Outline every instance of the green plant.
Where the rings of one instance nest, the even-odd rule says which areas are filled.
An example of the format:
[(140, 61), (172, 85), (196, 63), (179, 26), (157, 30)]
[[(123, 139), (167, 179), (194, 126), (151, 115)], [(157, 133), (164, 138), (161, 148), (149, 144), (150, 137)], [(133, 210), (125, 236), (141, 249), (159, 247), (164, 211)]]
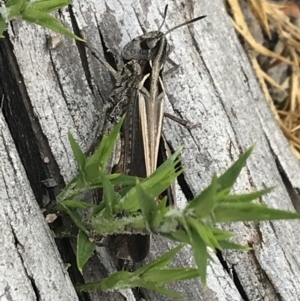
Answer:
[[(81, 270), (95, 249), (95, 242), (91, 239), (94, 235), (131, 234), (135, 233), (144, 234), (159, 234), (183, 244), (191, 244), (198, 269), (190, 268), (166, 268), (172, 257), (182, 248), (179, 246), (151, 263), (133, 272), (120, 271), (107, 278), (94, 283), (78, 285), (79, 290), (99, 289), (104, 290), (139, 287), (143, 287), (157, 291), (173, 297), (181, 297), (177, 293), (167, 290), (164, 285), (173, 281), (189, 279), (200, 276), (205, 285), (207, 264), (210, 258), (208, 247), (214, 250), (234, 249), (239, 250), (249, 250), (249, 247), (233, 243), (230, 239), (234, 234), (215, 227), (217, 223), (230, 222), (258, 221), (274, 219), (298, 219), (300, 215), (295, 213), (272, 209), (254, 200), (269, 192), (272, 188), (241, 195), (231, 195), (230, 191), (253, 148), (247, 151), (221, 176), (214, 175), (210, 185), (190, 202), (184, 209), (171, 208), (166, 206), (166, 198), (159, 202), (154, 201), (176, 178), (183, 170), (176, 168), (179, 161), (178, 157), (180, 150), (176, 152), (149, 177), (145, 179), (141, 179), (120, 174), (106, 174), (105, 170), (123, 121), (124, 116), (110, 134), (103, 139), (97, 151), (89, 159), (85, 156), (69, 132), (70, 141), (79, 169), (79, 173), (66, 187), (60, 194), (58, 207), (70, 216), (79, 229), (77, 244), (77, 256), (78, 268)], [(94, 205), (80, 200), (81, 192), (102, 187), (104, 197), (101, 205)], [(78, 213), (83, 210), (89, 210), (85, 218)], [(114, 186), (125, 188), (116, 192)], [(116, 218), (121, 212), (125, 213), (122, 218)]]
[[(58, 197), (58, 208), (68, 214), (78, 228), (77, 253), (77, 264), (80, 271), (95, 250), (96, 243), (92, 240), (93, 235), (104, 235), (131, 233), (150, 233), (159, 234), (180, 243), (180, 245), (157, 259), (133, 272), (121, 271), (97, 282), (78, 285), (77, 290), (84, 291), (99, 289), (104, 290), (131, 288), (138, 286), (153, 290), (172, 297), (183, 297), (165, 288), (166, 284), (174, 281), (191, 279), (200, 276), (205, 285), (207, 264), (210, 258), (207, 248), (215, 250), (233, 249), (250, 250), (247, 246), (238, 245), (229, 240), (234, 234), (215, 227), (219, 222), (239, 222), (255, 220), (286, 219), (298, 219), (300, 214), (267, 208), (264, 204), (251, 202), (270, 191), (269, 189), (241, 195), (231, 195), (230, 191), (252, 150), (252, 147), (244, 154), (221, 176), (214, 175), (210, 185), (203, 192), (197, 196), (182, 210), (166, 207), (166, 198), (157, 204), (155, 200), (176, 178), (183, 171), (176, 168), (178, 161), (179, 150), (174, 154), (147, 179), (141, 179), (119, 174), (105, 174), (107, 162), (116, 142), (124, 117), (109, 135), (103, 139), (97, 151), (87, 159), (69, 132), (69, 138), (79, 169), (79, 173), (65, 188)], [(54, 11), (70, 4), (71, 0), (42, 0), (38, 1), (20, 0), (10, 0), (5, 3), (0, 1), (0, 37), (2, 37), (8, 22), (19, 19), (36, 24), (78, 40), (82, 40), (67, 29), (56, 19), (49, 14)], [(196, 262), (198, 268), (166, 268), (173, 256), (182, 248), (183, 244), (188, 244), (192, 246)], [(104, 196), (103, 202), (99, 205), (94, 205), (81, 200), (82, 193), (88, 190), (102, 188)], [(80, 211), (89, 211), (86, 218), (81, 218)], [(115, 217), (121, 212), (127, 212), (121, 220)], [(125, 188), (115, 192), (114, 186), (121, 186)]]
[(42, 0), (33, 2), (29, 0), (9, 0), (5, 3), (1, 3), (0, 12), (0, 37), (3, 37), (3, 33), (6, 29), (7, 23), (15, 19), (19, 19), (42, 26), (56, 32), (78, 40), (84, 41), (66, 28), (56, 19), (49, 14), (53, 11), (64, 7), (70, 4), (72, 0)]

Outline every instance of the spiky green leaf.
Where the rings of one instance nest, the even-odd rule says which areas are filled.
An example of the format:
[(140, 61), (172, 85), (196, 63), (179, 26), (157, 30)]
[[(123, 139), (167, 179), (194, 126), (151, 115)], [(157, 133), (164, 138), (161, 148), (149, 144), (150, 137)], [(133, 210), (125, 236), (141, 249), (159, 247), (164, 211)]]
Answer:
[(82, 151), (80, 147), (74, 138), (70, 131), (68, 131), (68, 136), (75, 159), (78, 165), (79, 169), (81, 173), (85, 171), (84, 170), (86, 162), (86, 157)]
[(55, 10), (57, 10), (71, 4), (72, 1), (70, 0), (39, 0), (41, 1), (30, 2), (30, 8), (36, 10), (49, 13)]
[(26, 21), (42, 26), (56, 32), (67, 36), (74, 39), (81, 41), (84, 41), (66, 28), (56, 19), (48, 14), (48, 13), (40, 11), (36, 9), (29, 8), (27, 9), (22, 11), (21, 14), (21, 18)]
[(95, 242), (91, 241), (90, 240), (82, 230), (79, 230), (78, 236), (77, 239), (77, 250), (76, 254), (77, 266), (80, 272), (82, 272), (84, 266), (88, 260), (92, 255), (95, 250), (96, 247)]
[(227, 188), (231, 189), (234, 184), (235, 183), (237, 178), (240, 173), (242, 168), (246, 165), (246, 161), (252, 152), (254, 147), (252, 145), (245, 153), (241, 155), (237, 161), (222, 175), (218, 178), (219, 188), (219, 190), (227, 189)]

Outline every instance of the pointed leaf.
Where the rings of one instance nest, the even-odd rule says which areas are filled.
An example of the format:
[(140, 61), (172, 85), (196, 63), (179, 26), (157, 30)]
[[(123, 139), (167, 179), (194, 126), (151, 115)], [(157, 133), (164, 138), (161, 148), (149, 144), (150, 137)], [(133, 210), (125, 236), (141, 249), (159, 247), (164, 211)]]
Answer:
[(79, 230), (78, 236), (77, 239), (77, 250), (76, 254), (77, 266), (80, 272), (82, 273), (83, 268), (85, 264), (92, 255), (95, 250), (96, 246), (95, 243), (90, 241), (83, 231)]
[(198, 269), (199, 275), (204, 285), (206, 284), (206, 275), (207, 263), (209, 256), (207, 251), (207, 247), (204, 242), (201, 238), (196, 231), (191, 228), (190, 227), (185, 219), (181, 219), (181, 223), (185, 229), (189, 237), (193, 252), (194, 256)]
[[(108, 175), (108, 177), (114, 186), (122, 185), (123, 187), (128, 186), (132, 187), (136, 185), (136, 178), (138, 178), (134, 176), (130, 176), (122, 174), (115, 174), (111, 175)], [(139, 181), (141, 181), (144, 179), (140, 178), (139, 177)], [(112, 176), (115, 175), (115, 177)]]
[(215, 205), (215, 198), (217, 194), (218, 186), (218, 178), (214, 174), (211, 184), (200, 194), (193, 199), (184, 210), (186, 212), (191, 209), (195, 210), (194, 211), (194, 214), (199, 218), (205, 217), (209, 215), (210, 215), (212, 210)]
[[(10, 0), (6, 2), (5, 6), (7, 10), (8, 14), (8, 15), (4, 20), (8, 21), (14, 19), (19, 16), (22, 11), (28, 2), (25, 0)], [(7, 16), (7, 13), (6, 14)]]
[(103, 174), (102, 177), (103, 188), (105, 207), (105, 211), (103, 216), (106, 217), (112, 217), (112, 216), (114, 212), (114, 207), (119, 201), (119, 197), (114, 188), (108, 179), (107, 179), (105, 174)]
[(135, 271), (134, 273), (137, 277), (137, 275), (142, 275), (148, 271), (154, 268), (156, 269), (160, 268), (164, 268), (166, 266), (170, 263), (172, 258), (183, 248), (183, 245), (180, 245), (172, 249), (168, 252), (161, 256), (157, 259), (156, 260), (151, 262), (145, 266), (142, 267)]
[(72, 1), (70, 0), (39, 0), (41, 1), (30, 2), (30, 8), (33, 9), (44, 12), (48, 12), (48, 13), (59, 9), (71, 4)]
[(96, 205), (82, 201), (72, 200), (67, 200), (60, 203), (72, 210), (73, 209), (85, 209), (94, 207)]
[(236, 195), (230, 195), (228, 194), (225, 196), (220, 197), (218, 194), (216, 197), (216, 201), (219, 202), (223, 202), (223, 201), (228, 203), (231, 202), (250, 202), (256, 199), (257, 199), (273, 190), (273, 188), (269, 188), (261, 190), (246, 194)]
[(73, 33), (66, 28), (56, 19), (48, 14), (48, 13), (44, 12), (34, 9), (29, 8), (23, 11), (22, 12), (22, 19), (29, 22), (43, 26), (56, 32), (67, 36), (74, 39), (81, 41), (83, 41), (82, 39), (78, 37)]
[(102, 139), (98, 148), (92, 156), (88, 158), (87, 162), (87, 166), (95, 164), (98, 164), (100, 169), (104, 171), (106, 168), (108, 161), (109, 158), (114, 148), (116, 142), (122, 125), (125, 118), (125, 114), (113, 129), (108, 136), (104, 136)]
[(221, 250), (229, 249), (233, 250), (237, 250), (248, 251), (252, 249), (251, 247), (250, 249), (250, 247), (237, 244), (228, 240), (221, 240), (223, 241), (219, 241), (221, 248)]
[(150, 282), (163, 283), (165, 284), (170, 283), (177, 281), (189, 280), (190, 279), (199, 277), (199, 274), (198, 269), (192, 268), (183, 268), (161, 269), (156, 269), (154, 268), (146, 273), (143, 277), (146, 282)]
[(132, 273), (125, 271), (119, 271), (102, 280), (83, 284), (76, 285), (76, 290), (80, 292), (85, 292), (97, 290), (110, 290), (115, 289), (113, 290), (135, 287), (133, 286), (132, 285)]
[[(108, 290), (115, 289), (113, 290), (121, 289), (137, 287), (143, 287), (163, 293), (172, 296), (176, 296), (178, 297), (177, 293), (174, 293), (163, 288), (162, 285), (169, 282), (167, 278), (162, 283), (159, 278), (158, 282), (154, 277), (155, 273), (164, 273), (166, 270), (166, 275), (171, 275), (168, 268), (167, 270), (163, 269), (169, 263), (171, 259), (183, 246), (178, 246), (162, 256), (153, 262), (150, 263), (145, 266), (140, 268), (134, 272), (131, 273), (123, 271), (115, 273), (110, 276), (104, 280), (86, 284), (77, 285), (76, 288), (77, 291), (90, 291), (98, 289), (99, 290)], [(176, 269), (174, 269), (175, 273), (173, 275), (173, 279), (183, 280), (192, 278), (193, 275), (197, 276), (193, 269), (189, 269), (183, 268), (182, 270), (184, 273), (180, 275), (179, 271)], [(152, 284), (147, 277), (148, 272), (150, 278), (153, 279)]]
[(76, 290), (80, 292), (84, 292), (98, 290), (116, 290), (132, 288), (137, 287), (143, 287), (148, 289), (153, 290), (171, 297), (174, 298), (181, 298), (182, 296), (175, 292), (170, 291), (162, 287), (161, 283), (157, 284), (158, 283), (152, 283), (146, 282), (141, 278), (136, 277), (134, 273), (127, 272), (123, 271), (119, 271), (100, 281), (89, 283), (84, 284), (76, 285)]
[(58, 202), (72, 198), (70, 195), (74, 192), (71, 192), (75, 189), (77, 180), (79, 176), (80, 175), (76, 175), (69, 183), (67, 183), (63, 190), (60, 193), (57, 198)]
[(78, 197), (80, 195), (88, 191), (90, 187), (86, 187), (84, 181), (83, 181), (81, 176), (80, 176), (76, 178), (76, 183), (72, 183), (72, 186), (65, 190), (64, 188), (62, 195), (61, 193), (59, 196), (58, 201), (61, 202), (65, 200), (66, 200)]
[(263, 221), (267, 220), (290, 219), (299, 219), (300, 215), (294, 212), (290, 212), (282, 210), (273, 209), (261, 204), (247, 203), (235, 203), (234, 205), (226, 203), (222, 203), (215, 209), (214, 216), (216, 222), (226, 222), (249, 221)]
[(194, 231), (193, 232), (198, 234), (207, 246), (208, 246), (215, 250), (215, 249), (219, 249), (221, 248), (217, 240), (213, 234), (212, 229), (209, 227), (203, 224), (202, 223), (202, 222), (197, 220), (193, 218), (187, 217), (186, 220), (187, 222)]
[(6, 25), (7, 27), (6, 23), (2, 17), (0, 15), (0, 38), (4, 38), (4, 32), (6, 29)]
[(209, 257), (208, 255), (207, 248), (204, 242), (198, 234), (193, 230), (191, 231), (192, 243), (192, 247), (195, 259), (198, 269), (199, 275), (203, 284), (206, 285), (206, 278), (207, 262)]
[(240, 173), (241, 169), (245, 166), (247, 160), (253, 150), (254, 147), (252, 146), (243, 154), (242, 154), (236, 162), (222, 175), (218, 178), (219, 188), (219, 190), (227, 189), (228, 188), (232, 188), (232, 187), (236, 181), (237, 178)]
[(164, 163), (160, 165), (152, 175), (153, 175), (154, 177), (156, 172), (160, 172), (160, 169), (164, 169), (173, 163), (173, 162), (178, 161), (179, 156), (183, 148), (184, 147), (179, 147), (168, 159), (163, 162)]
[(75, 140), (73, 136), (70, 131), (68, 131), (68, 135), (69, 141), (71, 145), (72, 150), (77, 163), (80, 171), (83, 172), (84, 170), (85, 165), (86, 161), (86, 158), (84, 154), (78, 144)]
[[(90, 165), (86, 166), (86, 175), (85, 179), (89, 184), (91, 189), (100, 188), (102, 188), (102, 175), (101, 168), (99, 168), (100, 164), (98, 163), (99, 164)], [(113, 186), (121, 186), (127, 189), (129, 189), (135, 186), (136, 184), (136, 177), (134, 176), (130, 176), (118, 173), (113, 173), (115, 174), (107, 174), (106, 176)], [(118, 193), (121, 194), (120, 192), (122, 189)]]
[(214, 235), (218, 241), (224, 240), (230, 238), (234, 236), (234, 234), (230, 232), (220, 229), (214, 227), (213, 226), (212, 231)]
[[(174, 182), (176, 178), (183, 171), (174, 172), (178, 163), (178, 161), (174, 161), (174, 157), (172, 156), (166, 160), (150, 177), (141, 182), (141, 186), (146, 194), (150, 197), (155, 198), (161, 194), (164, 191)], [(122, 201), (123, 210), (130, 212), (134, 212), (140, 209), (140, 207), (137, 194), (136, 187), (133, 187), (127, 194)], [(160, 168), (165, 164), (166, 162), (165, 168)]]
[(89, 231), (88, 231), (83, 223), (81, 218), (79, 214), (75, 211), (70, 209), (62, 203), (60, 203), (60, 204), (70, 217), (76, 226), (80, 229), (87, 235), (89, 234)]

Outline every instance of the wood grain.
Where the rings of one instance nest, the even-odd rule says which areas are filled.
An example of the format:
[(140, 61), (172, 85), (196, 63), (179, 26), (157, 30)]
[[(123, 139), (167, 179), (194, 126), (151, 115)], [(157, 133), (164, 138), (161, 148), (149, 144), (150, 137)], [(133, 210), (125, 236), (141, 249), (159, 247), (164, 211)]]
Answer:
[[(185, 169), (185, 185), (178, 186), (177, 190), (182, 192), (179, 201), (184, 205), (186, 185), (195, 195), (208, 185), (214, 172), (221, 174), (250, 146), (256, 144), (255, 149), (234, 188), (235, 193), (275, 186), (274, 191), (261, 200), (270, 207), (290, 210), (294, 210), (289, 191), (297, 196), (300, 187), (299, 164), (293, 156), (263, 97), (246, 55), (232, 27), (221, 1), (174, 1), (170, 3), (164, 31), (199, 15), (207, 14), (207, 18), (188, 27), (181, 28), (171, 33), (168, 38), (174, 50), (170, 58), (180, 66), (178, 72), (166, 79), (167, 102), (166, 111), (193, 122), (201, 122), (202, 128), (188, 130), (170, 120), (165, 119), (164, 128), (167, 140), (174, 149), (184, 144), (182, 163)], [(25, 250), (32, 256), (38, 256), (42, 262), (48, 260), (48, 268), (58, 273), (50, 278), (57, 290), (57, 296), (51, 296), (51, 300), (75, 300), (74, 291), (68, 278), (63, 271), (56, 251), (48, 253), (49, 248), (54, 248), (51, 238), (36, 241), (36, 237), (48, 235), (41, 217), (41, 213), (32, 195), (41, 203), (46, 190), (40, 180), (55, 179), (59, 188), (76, 174), (76, 168), (66, 133), (70, 130), (83, 148), (87, 149), (92, 141), (99, 123), (103, 123), (103, 109), (113, 84), (107, 70), (78, 44), (64, 36), (62, 46), (50, 51), (46, 46), (46, 29), (18, 21), (9, 28), (8, 37), (0, 43), (0, 76), (2, 84), (0, 91), (4, 98), (3, 110), (7, 125), (2, 120), (2, 139), (8, 140), (10, 130), (34, 192), (25, 199), (15, 199), (21, 190), (31, 191), (24, 172), (16, 174), (14, 164), (7, 162), (10, 156), (16, 152), (1, 142), (1, 170), (2, 175), (1, 194), (6, 201), (0, 203), (1, 216), (9, 216), (8, 221), (1, 218), (0, 223), (7, 255), (13, 244), (11, 228), (21, 219), (25, 226), (37, 218), (36, 226), (19, 228), (27, 242), (40, 247)], [(225, 252), (210, 265), (208, 271), (208, 289), (204, 291), (198, 280), (174, 285), (182, 293), (188, 296), (187, 300), (300, 300), (300, 221), (273, 222), (220, 225), (237, 233), (237, 241), (254, 247), (252, 252)], [(166, 1), (94, 1), (73, 1), (72, 8), (61, 10), (60, 19), (66, 26), (79, 30), (90, 44), (101, 52), (102, 45), (116, 55), (132, 38), (143, 33), (141, 25), (149, 31), (157, 29), (161, 22)], [(31, 300), (33, 294), (32, 285), (25, 273), (19, 273), (27, 265), (36, 267), (36, 272), (31, 275), (34, 283), (46, 276), (42, 263), (36, 266), (36, 261), (21, 261), (9, 270), (16, 277), (10, 288), (23, 287), (22, 298), (13, 300)], [(152, 250), (153, 257), (171, 246), (169, 242), (156, 237)], [(192, 264), (192, 254), (187, 250), (176, 259), (175, 264)], [(107, 272), (111, 272), (113, 267), (101, 249), (98, 255)], [(97, 265), (93, 264), (84, 275), (87, 281), (97, 273)], [(144, 298), (148, 300), (171, 300), (147, 291)], [(39, 286), (40, 300), (47, 300), (47, 287)], [(13, 259), (2, 254), (1, 261), (7, 265), (18, 257), (16, 252)], [(118, 300), (136, 300), (128, 290)], [(4, 300), (9, 300), (9, 290), (1, 285), (0, 295), (4, 294)], [(100, 300), (101, 294), (91, 294), (92, 300)], [(30, 163), (27, 158), (31, 152), (37, 154)], [(101, 300), (110, 300), (112, 295), (106, 294)], [(44, 157), (50, 158), (50, 163), (44, 163)], [(6, 207), (11, 202), (10, 216)], [(12, 188), (16, 189), (13, 198), (10, 192)], [(27, 198), (31, 209), (26, 209)], [(5, 274), (0, 273), (1, 284)], [(20, 207), (15, 207), (14, 198)], [(66, 296), (60, 299), (59, 294)]]

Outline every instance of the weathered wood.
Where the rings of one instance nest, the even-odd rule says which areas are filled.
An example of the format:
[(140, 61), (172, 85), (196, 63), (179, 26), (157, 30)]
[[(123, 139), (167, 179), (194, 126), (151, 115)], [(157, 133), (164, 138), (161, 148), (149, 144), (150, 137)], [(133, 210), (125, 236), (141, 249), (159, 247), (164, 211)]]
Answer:
[(1, 199), (0, 214), (0, 242), (1, 246), (0, 259), (0, 292), (1, 300), (50, 300), (55, 301), (64, 300), (78, 300), (77, 295), (68, 276), (66, 269), (57, 250), (54, 240), (35, 199), (28, 180), (5, 121), (1, 113), (0, 118), (0, 156), (1, 164), (0, 169), (1, 173), (0, 190)]
[[(165, 132), (170, 145), (175, 149), (181, 145), (185, 146), (182, 156), (186, 184), (195, 195), (208, 185), (214, 172), (221, 173), (251, 145), (256, 144), (255, 150), (235, 187), (235, 192), (250, 191), (276, 185), (276, 189), (262, 200), (270, 207), (294, 210), (288, 191), (297, 193), (300, 187), (299, 166), (265, 102), (248, 60), (237, 38), (221, 1), (175, 1), (170, 4), (165, 27), (170, 28), (194, 17), (204, 14), (208, 15), (206, 19), (175, 31), (168, 36), (174, 48), (171, 59), (180, 65), (179, 72), (166, 80), (167, 101), (166, 110), (192, 122), (202, 122), (202, 128), (188, 130), (169, 120), (165, 121)], [(52, 177), (59, 186), (47, 188), (51, 193), (74, 175), (76, 168), (67, 137), (68, 129), (86, 150), (94, 137), (98, 122), (102, 123), (103, 107), (112, 86), (107, 70), (79, 45), (66, 37), (61, 47), (51, 51), (45, 47), (47, 30), (19, 21), (13, 23), (6, 41), (2, 41), (0, 47), (1, 92), (4, 96), (4, 113), (37, 199), (40, 204), (46, 189), (39, 181)], [(208, 290), (204, 290), (197, 280), (176, 285), (177, 290), (188, 296), (188, 300), (300, 300), (300, 247), (299, 240), (300, 222), (294, 221), (238, 224), (223, 226), (236, 233), (239, 242), (253, 246), (253, 252), (225, 252), (208, 267)], [(64, 24), (71, 28), (79, 29), (89, 43), (100, 51), (103, 44), (114, 53), (119, 52), (122, 47), (133, 38), (142, 33), (141, 24), (148, 30), (156, 30), (161, 22), (164, 9), (165, 1), (138, 1), (130, 0), (119, 2), (113, 0), (95, 1), (74, 1), (72, 8), (63, 10), (60, 16)], [(171, 243), (156, 237), (151, 257), (166, 249)], [(192, 264), (192, 254), (186, 250), (176, 259), (175, 264)], [(29, 242), (45, 228), (36, 226), (32, 235), (28, 235), (26, 226), (23, 233)], [(46, 252), (39, 252), (41, 259), (53, 258), (47, 267), (55, 269), (55, 258)], [(147, 300), (171, 300), (147, 291)], [(94, 263), (85, 274), (86, 280), (97, 273), (97, 267)], [(36, 205), (26, 223), (41, 215)], [(32, 164), (26, 160), (29, 151), (38, 155)], [(14, 184), (7, 176), (1, 164), (7, 189)], [(100, 251), (100, 259), (106, 268), (111, 269), (108, 261)], [(15, 212), (15, 221), (27, 210), (21, 209)], [(62, 288), (72, 291), (68, 278)], [(185, 185), (181, 185), (182, 195), (181, 200), (184, 204)], [(21, 264), (12, 270), (14, 276), (22, 268)], [(4, 241), (11, 241), (12, 233), (4, 236)], [(25, 179), (24, 173), (17, 178), (22, 184)], [(99, 300), (100, 294), (91, 295), (92, 300)], [(39, 173), (40, 177), (33, 177), (34, 167)], [(11, 261), (8, 256), (0, 259), (7, 263)], [(109, 300), (111, 295), (107, 294), (100, 300)], [(32, 275), (35, 282), (42, 274)], [(11, 150), (3, 148), (1, 155), (6, 150), (11, 155)], [(43, 247), (53, 243), (49, 239)], [(43, 163), (46, 156), (50, 163)], [(25, 280), (20, 276), (20, 284)]]

